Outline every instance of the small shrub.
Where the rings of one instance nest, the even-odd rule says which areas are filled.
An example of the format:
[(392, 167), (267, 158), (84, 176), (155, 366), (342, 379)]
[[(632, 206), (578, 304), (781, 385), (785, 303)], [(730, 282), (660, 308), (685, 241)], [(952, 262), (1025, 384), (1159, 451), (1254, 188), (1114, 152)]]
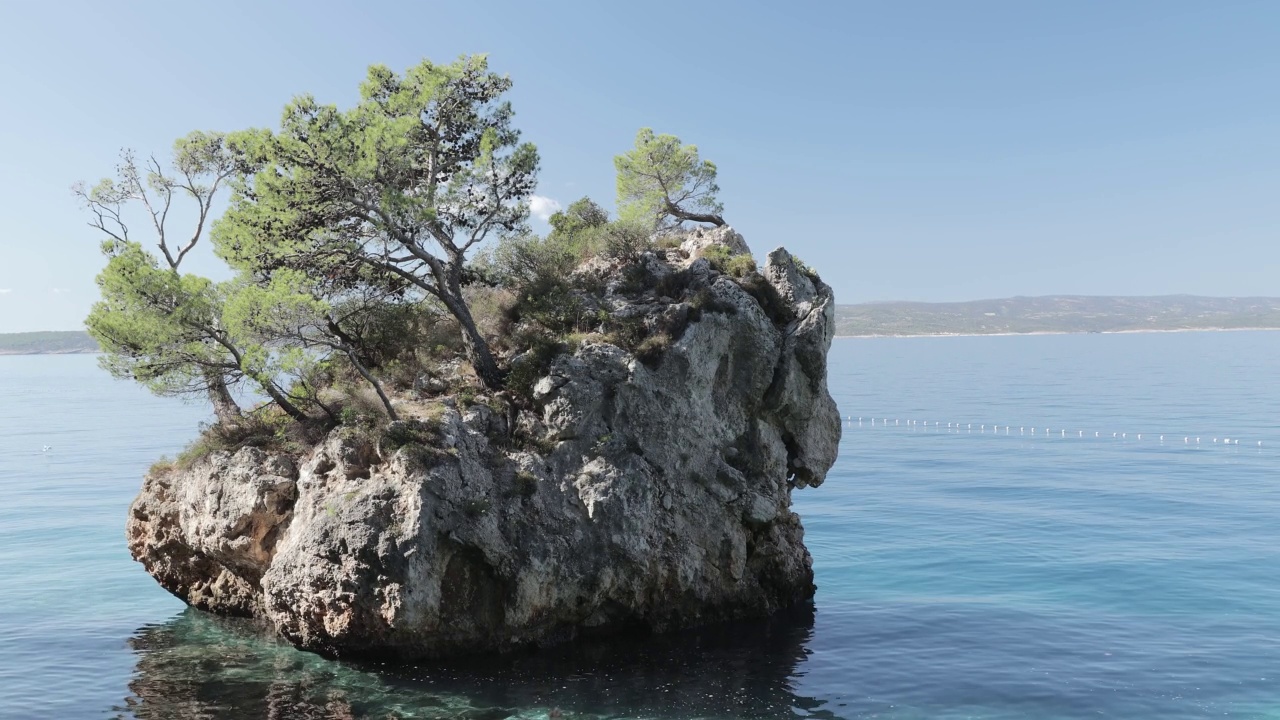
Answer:
[(725, 266), (724, 272), (735, 278), (744, 278), (759, 271), (755, 260), (751, 255), (745, 254), (739, 254), (732, 257)]
[(728, 247), (716, 244), (717, 245), (710, 245), (702, 249), (700, 256), (708, 261), (715, 270), (723, 272), (723, 268), (730, 258), (731, 253)]
[(554, 451), (556, 447), (556, 442), (540, 436), (536, 437), (530, 436), (524, 433), (518, 433), (511, 438), (518, 443), (517, 447), (521, 447), (533, 451), (542, 455), (547, 455)]
[(401, 357), (411, 356), (416, 348), (423, 346), (434, 333), (437, 325), (456, 325), (437, 303), (398, 300), (359, 305), (358, 311), (347, 312), (344, 303), (339, 302), (335, 310), (343, 319), (343, 329), (367, 366), (377, 369)]
[(406, 357), (402, 357), (385, 363), (381, 369), (380, 378), (384, 385), (389, 388), (405, 389), (412, 388), (416, 380), (420, 375), (420, 364)]
[(300, 448), (289, 442), (288, 432), (290, 419), (273, 406), (267, 406), (258, 412), (249, 414), (236, 423), (204, 425), (200, 435), (178, 455), (176, 467), (187, 469), (203, 458), (215, 452), (234, 452), (245, 447), (257, 447), (269, 450), (296, 451)]
[(686, 269), (670, 273), (657, 280), (654, 284), (655, 293), (660, 297), (667, 297), (677, 300), (682, 299), (691, 286), (694, 280), (694, 275)]
[(614, 343), (624, 348), (633, 349), (649, 336), (649, 329), (642, 317), (614, 317), (609, 324), (610, 338)]
[(795, 264), (798, 270), (807, 276), (812, 282), (821, 282), (820, 277), (815, 269), (807, 264), (800, 258), (792, 253), (791, 257)]
[(606, 342), (610, 339), (605, 335), (597, 332), (578, 332), (569, 334), (564, 337), (564, 353), (573, 354), (586, 342)]
[(707, 288), (701, 288), (689, 302), (690, 308), (690, 321), (695, 322), (700, 319), (703, 313), (717, 313), (729, 315), (736, 314), (738, 307), (732, 303), (719, 298)]
[(371, 428), (378, 426), (387, 421), (386, 410), (380, 399), (374, 391), (366, 386), (344, 386), (338, 389), (342, 392), (339, 400), (341, 407), (338, 413), (339, 422), (342, 426)]
[(564, 351), (564, 345), (555, 338), (543, 335), (534, 337), (525, 355), (512, 365), (505, 381), (506, 387), (514, 396), (527, 402), (532, 400), (533, 386), (547, 373), (554, 358)]
[(150, 466), (148, 474), (157, 476), (167, 474), (175, 469), (175, 463), (167, 456), (163, 456)]
[(459, 410), (464, 411), (476, 403), (477, 394), (474, 388), (469, 387), (465, 387), (456, 392), (456, 397)]
[(647, 268), (639, 264), (633, 264), (623, 268), (621, 273), (622, 277), (617, 289), (621, 293), (627, 295), (637, 295), (649, 289), (654, 283), (653, 279)]
[(652, 228), (643, 223), (619, 219), (599, 229), (596, 239), (599, 254), (609, 259), (627, 262), (635, 262), (646, 251), (653, 249), (654, 245), (651, 239)]
[(380, 440), (379, 447), (384, 457), (388, 456), (403, 447), (412, 445), (429, 446), (437, 440), (436, 428), (426, 422), (414, 420), (391, 422), (384, 431)]
[(514, 480), (515, 491), (519, 495), (526, 498), (533, 496), (537, 490), (539, 481), (536, 475), (526, 470), (520, 470), (515, 473)]
[(669, 334), (663, 332), (651, 335), (642, 340), (635, 348), (634, 354), (646, 367), (655, 368), (659, 364), (663, 356), (671, 346), (673, 341)]
[(339, 413), (339, 421), (344, 426), (354, 426), (361, 423), (361, 417), (355, 406), (344, 406)]
[(575, 294), (564, 280), (548, 281), (539, 282), (524, 289), (513, 313), (516, 320), (531, 319), (557, 335), (582, 329), (590, 323), (593, 315), (589, 308), (579, 295)]
[(757, 271), (757, 264), (751, 255), (744, 253), (733, 254), (728, 247), (719, 244), (706, 247), (702, 252), (702, 257), (708, 260), (714, 269), (735, 278), (744, 278)]

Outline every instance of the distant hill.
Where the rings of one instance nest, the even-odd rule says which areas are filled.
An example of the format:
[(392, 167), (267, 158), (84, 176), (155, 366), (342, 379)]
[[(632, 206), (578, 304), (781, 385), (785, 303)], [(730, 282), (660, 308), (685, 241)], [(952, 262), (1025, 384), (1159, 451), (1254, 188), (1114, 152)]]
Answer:
[(950, 303), (888, 302), (836, 306), (836, 336), (864, 336), (1116, 332), (1237, 329), (1255, 328), (1280, 329), (1280, 298), (1217, 298), (1182, 295), (1148, 297), (1070, 296), (1023, 297)]
[(99, 352), (98, 344), (84, 331), (48, 331), (46, 332), (11, 333), (0, 333), (0, 355), (37, 354), (66, 354)]

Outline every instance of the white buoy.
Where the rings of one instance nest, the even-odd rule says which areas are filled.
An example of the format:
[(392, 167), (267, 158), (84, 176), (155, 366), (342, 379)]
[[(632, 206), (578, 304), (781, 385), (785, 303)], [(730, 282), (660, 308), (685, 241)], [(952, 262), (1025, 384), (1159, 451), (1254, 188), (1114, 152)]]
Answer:
[(52, 449), (52, 446), (46, 444), (46, 445), (43, 446), (42, 451), (43, 452), (47, 453), (48, 452)]
[(1020, 434), (1025, 434), (1025, 427), (1020, 427)]
[(1200, 444), (1200, 440), (1201, 440), (1198, 436), (1196, 439), (1196, 444)]
[(1258, 441), (1257, 445), (1260, 447), (1262, 446), (1262, 441)]
[(1100, 436), (1100, 432), (1095, 431), (1095, 438), (1101, 437)]
[(1061, 437), (1065, 438), (1065, 429), (1062, 429), (1061, 432)]
[(1164, 437), (1162, 434), (1159, 438), (1160, 442), (1164, 443)]
[(1142, 435), (1140, 434), (1138, 434), (1137, 437), (1138, 440), (1140, 440), (1142, 439)]
[(1083, 431), (1079, 431), (1079, 437), (1083, 438)]

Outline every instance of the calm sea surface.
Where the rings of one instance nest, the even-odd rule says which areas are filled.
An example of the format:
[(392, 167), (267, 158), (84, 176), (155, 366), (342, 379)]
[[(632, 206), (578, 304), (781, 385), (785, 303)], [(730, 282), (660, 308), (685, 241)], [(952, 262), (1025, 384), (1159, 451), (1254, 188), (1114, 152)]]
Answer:
[(392, 668), (337, 663), (293, 650), (242, 625), (191, 612), (159, 588), (127, 555), (122, 534), (126, 508), (151, 462), (181, 449), (207, 414), (204, 408), (156, 398), (109, 378), (86, 356), (0, 357), (0, 718), (545, 718), (553, 707), (574, 718), (1280, 718), (1280, 382), (1280, 333), (1237, 333), (837, 340), (830, 356), (832, 392), (847, 417), (840, 459), (824, 486), (795, 493), (820, 586), (814, 609), (770, 623), (460, 666)]

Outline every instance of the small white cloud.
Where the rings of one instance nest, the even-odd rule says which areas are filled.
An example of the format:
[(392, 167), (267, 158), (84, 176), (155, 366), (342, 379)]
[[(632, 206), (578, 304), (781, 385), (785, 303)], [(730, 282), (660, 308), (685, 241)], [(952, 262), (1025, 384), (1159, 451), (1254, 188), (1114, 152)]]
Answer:
[(530, 199), (529, 204), (531, 214), (535, 217), (544, 222), (548, 221), (551, 215), (560, 210), (561, 206), (559, 202), (551, 198), (537, 195), (533, 195)]
[(12, 292), (12, 288), (0, 288), (0, 295), (8, 294)]
[(61, 294), (70, 292), (70, 289), (60, 288), (52, 288), (51, 291), (55, 294)]

